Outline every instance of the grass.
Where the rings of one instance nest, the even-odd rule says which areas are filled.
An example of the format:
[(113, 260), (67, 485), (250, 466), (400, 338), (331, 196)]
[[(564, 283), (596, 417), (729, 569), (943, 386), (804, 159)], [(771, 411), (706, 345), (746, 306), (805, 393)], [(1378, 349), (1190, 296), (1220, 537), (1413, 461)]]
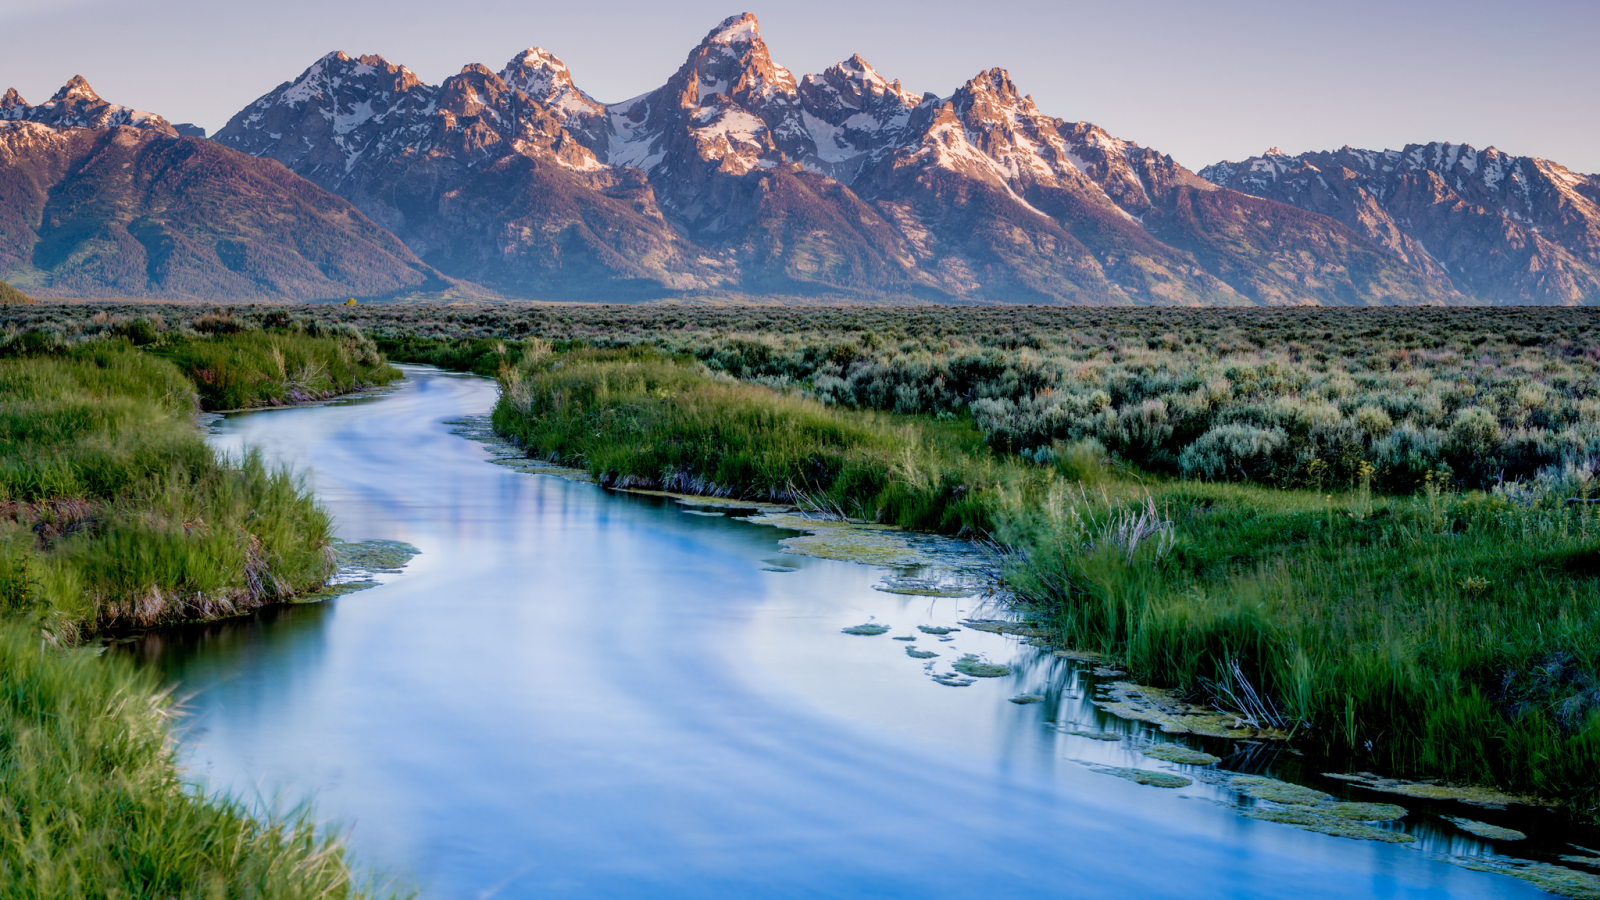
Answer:
[[(34, 620), (52, 642), (67, 646), (107, 628), (140, 627), (236, 613), (319, 586), (328, 574), (329, 519), (287, 473), (271, 471), (255, 456), (232, 462), (220, 461), (191, 423), (199, 397), (177, 365), (118, 339), (91, 343), (55, 354), (0, 359), (0, 594), (8, 599), (10, 617)], [(241, 339), (224, 338), (215, 343), (217, 354)]]
[[(391, 372), (380, 358), (362, 359), (360, 343), (345, 336), (233, 331), (170, 333), (134, 319), (90, 337), (33, 332), (10, 336), (0, 355), (0, 894), (7, 897), (250, 898), (350, 897), (362, 895), (341, 850), (303, 814), (262, 822), (235, 802), (201, 798), (182, 783), (170, 755), (167, 700), (153, 680), (120, 658), (105, 659), (74, 647), (105, 631), (232, 615), (320, 587), (332, 572), (330, 517), (288, 472), (271, 470), (256, 456), (224, 460), (208, 447), (193, 420), (198, 408), (292, 401), (298, 385), (314, 396)], [(323, 380), (296, 378), (295, 365), (317, 368)]]
[(794, 500), (860, 518), (924, 530), (957, 533), (986, 529), (986, 505), (982, 499), (1007, 473), (983, 452), (982, 438), (966, 423), (831, 409), (813, 400), (709, 374), (703, 366), (646, 349), (623, 351), (530, 352), (502, 374), (502, 396), (492, 416), (495, 428), (541, 458), (590, 471), (603, 485), (644, 487), (745, 499)]
[(166, 727), (167, 701), (149, 673), (136, 672), (126, 661), (102, 659), (80, 651), (65, 655), (42, 649), (35, 635), (14, 621), (0, 624), (0, 808), (0, 897), (51, 900), (71, 898), (286, 898), (347, 898), (361, 895), (341, 847), (322, 838), (304, 814), (262, 822), (234, 802), (199, 798), (178, 776)]
[(1044, 463), (994, 452), (968, 422), (829, 407), (798, 393), (736, 381), (695, 361), (642, 348), (553, 352), (533, 344), (517, 367), (504, 366), (495, 426), (537, 455), (586, 468), (604, 483), (797, 502), (904, 527), (992, 536), (1012, 550), (1005, 577), (1030, 616), (1064, 644), (1105, 654), (1136, 676), (1295, 733), (1297, 740), (1356, 765), (1411, 776), (1441, 777), (1565, 799), (1574, 816), (1596, 817), (1600, 744), (1600, 524), (1587, 505), (1562, 502), (1583, 484), (1554, 480), (1465, 492), (1432, 475), (1414, 496), (1375, 494), (1370, 473), (1353, 487), (1322, 491), (1176, 479), (1130, 468), (1093, 441), (1054, 444)]

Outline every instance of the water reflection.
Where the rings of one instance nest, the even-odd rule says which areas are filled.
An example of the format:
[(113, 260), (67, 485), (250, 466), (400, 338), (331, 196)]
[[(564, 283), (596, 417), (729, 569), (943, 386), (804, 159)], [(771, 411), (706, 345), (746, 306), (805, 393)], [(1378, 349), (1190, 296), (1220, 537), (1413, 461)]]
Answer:
[[(1078, 668), (1004, 636), (965, 629), (940, 638), (915, 629), (983, 613), (979, 599), (901, 595), (874, 589), (885, 573), (853, 564), (782, 554), (776, 531), (721, 516), (690, 515), (666, 500), (609, 496), (595, 487), (489, 465), (484, 448), (453, 434), (443, 421), (488, 411), (492, 382), (413, 369), (400, 391), (371, 402), (233, 416), (220, 423), (219, 446), (252, 446), (305, 470), (347, 539), (393, 538), (423, 550), (400, 577), (319, 606), (279, 609), (229, 623), (148, 636), (128, 648), (175, 681), (188, 700), (182, 759), (210, 787), (258, 798), (315, 795), (321, 814), (346, 824), (362, 859), (417, 884), (432, 897), (1126, 897), (1416, 897), (1537, 895), (1519, 883), (1443, 864), (1414, 849), (1346, 841), (1241, 818), (1203, 781), (1176, 791), (1152, 790), (1090, 771), (1078, 761), (1147, 765), (1129, 745), (1067, 735), (1077, 726), (1130, 730), (1089, 706), (1089, 685)], [(966, 652), (1014, 666), (1013, 674), (948, 688), (931, 679)], [(891, 626), (887, 635), (856, 638), (839, 630), (871, 620)], [(1005, 701), (1026, 690), (1046, 700), (1023, 707)], [(906, 655), (907, 645), (940, 654), (925, 662)]]

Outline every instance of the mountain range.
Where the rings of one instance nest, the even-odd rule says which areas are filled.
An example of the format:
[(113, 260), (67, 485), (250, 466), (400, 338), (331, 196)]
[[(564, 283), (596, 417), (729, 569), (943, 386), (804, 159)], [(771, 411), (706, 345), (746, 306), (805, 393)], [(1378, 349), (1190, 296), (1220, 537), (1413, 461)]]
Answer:
[(363, 216), (350, 202), (320, 189), (277, 164), (233, 151), (213, 142), (181, 135), (163, 117), (103, 101), (82, 78), (75, 78), (46, 103), (31, 107), (11, 89), (0, 100), (0, 278), (37, 296), (269, 300), (381, 295), (444, 284), (401, 241)]
[[(380, 57), (331, 53), (241, 110), (208, 142), (156, 117), (103, 103), (77, 81), (41, 107), (29, 107), (11, 92), (0, 103), (0, 275), (42, 295), (137, 287), (140, 267), (147, 292), (278, 290), (269, 276), (230, 269), (235, 238), (204, 226), (216, 208), (182, 218), (123, 182), (182, 184), (161, 154), (207, 155), (185, 175), (221, 198), (234, 183), (276, 175), (282, 190), (246, 194), (230, 204), (229, 219), (263, 223), (305, 215), (361, 252), (335, 254), (353, 268), (295, 282), (295, 296), (404, 294), (452, 285), (498, 297), (561, 300), (627, 300), (704, 294), (980, 302), (1190, 304), (1600, 303), (1600, 180), (1539, 160), (1445, 144), (1290, 156), (1276, 153), (1192, 172), (1156, 151), (1041, 111), (1001, 68), (980, 72), (948, 97), (913, 92), (856, 56), (800, 78), (772, 60), (753, 15), (720, 22), (661, 87), (619, 104), (598, 102), (553, 53), (529, 48), (496, 71), (474, 63), (437, 86)], [(74, 191), (84, 199), (107, 190), (120, 204), (78, 202), (72, 209), (113, 206), (94, 241), (63, 239), (55, 195)], [(101, 173), (68, 191), (51, 185), (18, 216), (9, 197), (15, 171), (36, 171), (54, 157), (70, 158), (62, 183)], [(120, 170), (77, 163), (124, 144), (161, 151), (116, 150)], [(262, 254), (300, 236), (263, 234), (249, 245)], [(150, 251), (155, 220), (175, 252)], [(175, 255), (189, 261), (182, 277), (160, 274)], [(280, 208), (292, 196), (315, 215)], [(98, 252), (98, 269), (75, 259)]]

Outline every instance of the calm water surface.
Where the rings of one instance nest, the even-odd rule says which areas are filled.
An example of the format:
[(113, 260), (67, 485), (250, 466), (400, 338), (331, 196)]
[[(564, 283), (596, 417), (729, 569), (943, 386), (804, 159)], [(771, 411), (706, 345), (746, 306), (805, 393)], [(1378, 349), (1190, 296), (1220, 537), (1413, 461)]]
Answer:
[[(904, 596), (875, 590), (886, 573), (868, 566), (783, 555), (777, 530), (492, 464), (483, 446), (453, 434), (446, 420), (491, 409), (493, 382), (414, 368), (398, 392), (347, 404), (233, 415), (219, 423), (216, 444), (232, 451), (250, 445), (305, 472), (346, 540), (393, 539), (414, 543), (423, 553), (384, 585), (317, 605), (285, 608), (213, 626), (147, 635), (133, 650), (176, 682), (188, 702), (181, 743), (187, 769), (211, 789), (280, 805), (313, 795), (320, 816), (345, 826), (360, 861), (431, 897), (919, 897), (1547, 897), (1518, 882), (1446, 865), (1420, 849), (1331, 838), (1237, 816), (1208, 785), (1161, 791), (1096, 773), (1074, 759), (1169, 769), (1126, 748), (1063, 734), (1059, 722), (1090, 714), (1071, 668), (1009, 638), (963, 629), (945, 643), (922, 634), (914, 646), (939, 652), (942, 665), (969, 651), (1018, 666), (1014, 676), (943, 687), (891, 637), (982, 612), (980, 600)], [(843, 636), (839, 629), (875, 618), (894, 629), (880, 637)], [(1048, 690), (1051, 701), (1023, 707), (1005, 701), (1023, 690)]]

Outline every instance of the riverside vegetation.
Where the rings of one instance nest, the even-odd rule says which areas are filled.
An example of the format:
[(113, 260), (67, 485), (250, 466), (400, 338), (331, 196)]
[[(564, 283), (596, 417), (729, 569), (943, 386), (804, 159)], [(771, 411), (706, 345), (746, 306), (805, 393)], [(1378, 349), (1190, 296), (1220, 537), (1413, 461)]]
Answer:
[(270, 470), (257, 455), (234, 461), (216, 456), (194, 425), (197, 411), (309, 399), (388, 381), (398, 375), (354, 328), (314, 334), (230, 327), (167, 329), (159, 319), (146, 317), (96, 323), (70, 336), (43, 330), (11, 331), (0, 342), (0, 759), (0, 893), (8, 897), (349, 897), (361, 894), (339, 845), (318, 834), (304, 813), (260, 821), (234, 801), (201, 799), (182, 784), (173, 762), (165, 724), (170, 702), (149, 674), (77, 647), (103, 632), (235, 614), (322, 586), (332, 572), (329, 518), (287, 472)]
[[(1292, 730), (1301, 745), (1392, 774), (1438, 777), (1561, 798), (1574, 817), (1594, 821), (1600, 739), (1600, 527), (1588, 502), (1600, 452), (1600, 312), (1588, 310), (1215, 310), (362, 307), (235, 310), (222, 316), (360, 325), (393, 357), (500, 375), (503, 389), (494, 424), (537, 455), (588, 469), (602, 481), (761, 498), (785, 497), (842, 515), (991, 538), (1010, 549), (1006, 577), (1026, 612), (1065, 645), (1105, 653), (1139, 678)], [(68, 335), (90, 327), (88, 311), (29, 307), (16, 318)]]

